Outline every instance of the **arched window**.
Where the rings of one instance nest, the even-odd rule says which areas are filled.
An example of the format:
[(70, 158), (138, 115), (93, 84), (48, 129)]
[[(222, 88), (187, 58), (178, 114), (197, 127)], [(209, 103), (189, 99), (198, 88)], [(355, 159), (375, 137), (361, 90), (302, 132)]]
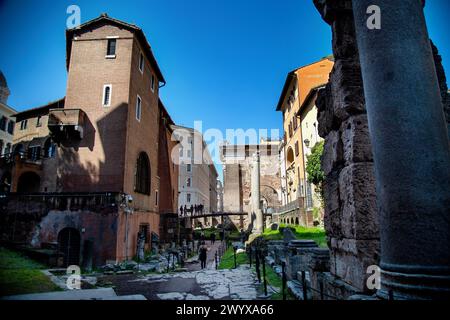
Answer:
[(141, 152), (137, 160), (135, 174), (135, 192), (143, 194), (150, 195), (151, 173), (150, 164), (148, 156), (145, 152)]

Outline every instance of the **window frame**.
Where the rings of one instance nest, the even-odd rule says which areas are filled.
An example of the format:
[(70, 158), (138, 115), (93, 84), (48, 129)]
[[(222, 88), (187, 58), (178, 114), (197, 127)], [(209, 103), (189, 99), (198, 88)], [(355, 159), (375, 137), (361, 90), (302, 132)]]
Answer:
[(5, 131), (11, 135), (14, 135), (15, 121), (11, 120), (9, 120), (7, 126), (7, 131)]
[[(136, 121), (141, 122), (142, 114), (142, 100), (140, 96), (138, 94), (137, 96), (135, 110)], [(139, 108), (138, 107), (139, 105)], [(138, 111), (139, 110), (139, 113)]]
[(154, 94), (155, 90), (155, 86), (156, 78), (152, 72), (151, 77), (151, 90)]
[[(116, 58), (117, 54), (117, 41), (118, 37), (114, 36), (111, 36), (107, 37), (107, 44), (106, 53), (105, 57), (108, 59), (112, 59)], [(114, 48), (114, 53), (112, 54), (110, 54), (110, 43), (113, 42), (115, 43)]]
[(145, 65), (145, 58), (141, 50), (140, 52), (138, 66), (139, 70), (141, 73), (142, 74), (144, 73)]
[(20, 124), (20, 131), (23, 131), (27, 129), (28, 119), (25, 119), (21, 121)]
[[(111, 106), (112, 96), (112, 84), (104, 84), (103, 89), (102, 106), (105, 107), (109, 107)], [(106, 90), (108, 87), (109, 89), (109, 95), (108, 104), (105, 104)]]

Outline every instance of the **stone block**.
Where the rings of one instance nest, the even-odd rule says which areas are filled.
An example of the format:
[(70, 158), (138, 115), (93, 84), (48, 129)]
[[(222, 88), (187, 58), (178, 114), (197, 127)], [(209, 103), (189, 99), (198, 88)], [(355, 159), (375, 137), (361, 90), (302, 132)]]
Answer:
[(367, 268), (372, 265), (379, 265), (379, 258), (380, 246), (378, 240), (369, 240), (341, 239), (331, 238), (331, 247), (330, 249), (334, 258), (333, 265), (331, 272), (337, 277), (349, 285), (355, 288), (360, 292), (370, 292), (366, 286), (366, 282), (369, 275), (367, 272)]
[(344, 121), (351, 115), (365, 113), (365, 101), (362, 81), (362, 77), (359, 62), (357, 59), (351, 60), (338, 59), (335, 63), (332, 73), (330, 74), (331, 92), (333, 99), (333, 108), (335, 116), (342, 121)]
[(356, 162), (373, 162), (373, 158), (372, 147), (369, 132), (367, 116), (366, 114), (361, 114), (350, 118), (341, 125), (341, 135), (343, 146), (343, 157), (345, 161), (345, 165), (349, 165)]
[(345, 167), (341, 172), (339, 178), (339, 192), (341, 204), (341, 228), (343, 236), (347, 238), (358, 239), (379, 239), (379, 225), (376, 198), (374, 170), (372, 163), (358, 163)]
[(324, 150), (322, 158), (322, 169), (324, 172), (325, 176), (327, 176), (334, 170), (339, 168), (343, 163), (343, 145), (339, 131), (331, 131), (325, 139)]
[(338, 237), (342, 234), (341, 229), (341, 219), (340, 200), (339, 187), (338, 176), (338, 172), (334, 171), (329, 175), (326, 178), (323, 185), (324, 190), (325, 204), (324, 225), (328, 235), (331, 236)]
[(333, 106), (333, 99), (331, 89), (331, 84), (327, 84), (325, 88), (319, 92), (318, 96), (316, 100), (316, 104), (318, 112), (318, 132), (321, 137), (325, 138), (333, 128), (335, 120)]

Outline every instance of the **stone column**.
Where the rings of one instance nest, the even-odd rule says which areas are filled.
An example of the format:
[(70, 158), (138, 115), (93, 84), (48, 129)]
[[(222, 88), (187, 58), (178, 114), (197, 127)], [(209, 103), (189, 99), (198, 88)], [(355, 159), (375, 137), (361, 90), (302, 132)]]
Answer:
[[(433, 57), (423, 11), (422, 1), (416, 0), (393, 1), (389, 0), (359, 0), (353, 2), (357, 40), (362, 71), (370, 135), (373, 147), (380, 224), (382, 287), (378, 294), (385, 298), (390, 290), (396, 299), (427, 298), (449, 299), (450, 292), (450, 148)], [(367, 8), (376, 4), (381, 10), (381, 30), (370, 30), (367, 26)]]
[(251, 203), (252, 215), (256, 216), (255, 222), (253, 225), (253, 233), (262, 234), (264, 227), (264, 223), (263, 214), (261, 209), (260, 198), (261, 200), (260, 193), (260, 156), (258, 152), (253, 155), (252, 163), (251, 180)]

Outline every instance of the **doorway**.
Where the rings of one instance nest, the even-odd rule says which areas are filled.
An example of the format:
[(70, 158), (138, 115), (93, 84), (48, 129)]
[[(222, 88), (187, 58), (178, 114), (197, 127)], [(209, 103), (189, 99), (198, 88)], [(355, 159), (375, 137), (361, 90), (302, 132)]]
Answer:
[(73, 228), (65, 228), (60, 231), (58, 235), (58, 248), (59, 252), (63, 254), (64, 258), (63, 259), (63, 266), (67, 267), (71, 265), (79, 265), (80, 261), (80, 235), (79, 231)]

